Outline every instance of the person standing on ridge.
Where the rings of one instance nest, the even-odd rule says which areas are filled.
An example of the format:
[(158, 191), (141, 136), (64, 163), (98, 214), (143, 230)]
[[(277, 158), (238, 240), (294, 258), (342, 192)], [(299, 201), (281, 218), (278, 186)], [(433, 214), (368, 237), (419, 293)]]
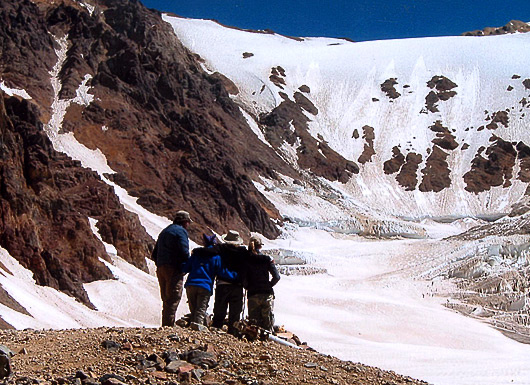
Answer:
[(274, 325), (273, 305), (274, 299), (274, 293), (273, 288), (280, 279), (280, 276), (271, 257), (259, 253), (263, 244), (259, 237), (251, 236), (248, 248), (248, 256), (245, 260), (245, 267), (243, 273), (243, 285), (247, 291), (248, 307), (248, 317), (251, 322), (264, 329), (272, 332)]
[[(224, 243), (220, 245), (220, 254), (223, 273), (217, 276), (214, 303), (214, 313), (212, 322), (212, 326), (218, 328), (222, 328), (228, 309), (228, 334), (237, 335), (237, 330), (234, 323), (240, 320), (242, 309), (243, 311), (243, 289), (240, 275), (244, 259), (247, 252), (246, 248), (243, 244), (243, 240), (236, 230), (230, 230), (221, 237)], [(226, 274), (228, 271), (232, 275)]]
[[(188, 274), (185, 285), (191, 316), (191, 322), (203, 325), (205, 320), (209, 302), (213, 289), (214, 280), (216, 276), (222, 274), (220, 251), (215, 234), (209, 235), (203, 233), (203, 241), (204, 247), (200, 247), (193, 249), (190, 259), (184, 264), (183, 271)], [(237, 278), (233, 272), (225, 271), (223, 275), (233, 279)]]
[(159, 235), (154, 249), (152, 255), (152, 259), (155, 263), (157, 268), (156, 272), (160, 288), (160, 292), (163, 306), (162, 309), (162, 326), (175, 326), (175, 320), (176, 312), (182, 296), (184, 275), (182, 270), (182, 266), (189, 258), (189, 241), (187, 229), (189, 225), (192, 221), (188, 212), (180, 210), (176, 213), (173, 223), (166, 227)]

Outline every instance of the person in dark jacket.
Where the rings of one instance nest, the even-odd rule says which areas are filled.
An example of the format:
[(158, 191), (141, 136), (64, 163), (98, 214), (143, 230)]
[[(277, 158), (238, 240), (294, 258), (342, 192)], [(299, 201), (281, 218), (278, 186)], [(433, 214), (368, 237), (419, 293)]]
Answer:
[(221, 275), (235, 279), (237, 278), (235, 274), (229, 271), (223, 271), (221, 266), (220, 249), (217, 243), (217, 239), (215, 235), (211, 235), (203, 234), (203, 243), (205, 247), (196, 248), (192, 251), (190, 259), (183, 265), (183, 271), (188, 274), (185, 285), (191, 316), (190, 321), (201, 325), (204, 324), (208, 307), (209, 301), (213, 291), (214, 280), (216, 276)]
[(271, 257), (259, 253), (262, 246), (262, 241), (258, 238), (254, 236), (250, 238), (248, 249), (248, 255), (245, 261), (245, 267), (243, 273), (243, 283), (247, 292), (249, 320), (259, 326), (266, 330), (273, 331), (274, 323), (273, 307), (274, 297), (273, 287), (280, 280), (280, 276)]
[(184, 274), (182, 270), (182, 265), (189, 259), (189, 242), (187, 228), (192, 221), (188, 212), (184, 211), (178, 211), (175, 216), (173, 223), (166, 227), (159, 235), (154, 249), (152, 254), (152, 258), (156, 265), (156, 272), (159, 283), (162, 302), (162, 326), (174, 326), (176, 311), (180, 302), (182, 295)]
[(237, 231), (230, 230), (221, 237), (224, 243), (220, 244), (220, 251), (221, 263), (223, 272), (217, 276), (214, 301), (214, 305), (212, 325), (217, 328), (222, 328), (228, 309), (228, 334), (237, 335), (237, 329), (233, 324), (240, 320), (243, 307), (243, 289), (240, 274), (247, 251), (245, 246), (243, 246), (243, 240)]

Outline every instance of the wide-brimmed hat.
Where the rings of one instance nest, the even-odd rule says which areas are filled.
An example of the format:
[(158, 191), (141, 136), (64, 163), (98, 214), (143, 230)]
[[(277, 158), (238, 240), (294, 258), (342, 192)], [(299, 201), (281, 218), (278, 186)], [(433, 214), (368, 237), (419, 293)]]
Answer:
[(238, 231), (234, 230), (229, 230), (228, 233), (221, 236), (222, 240), (226, 243), (230, 244), (239, 245), (243, 244), (243, 240)]
[(187, 211), (181, 210), (175, 214), (174, 223), (175, 221), (177, 223), (189, 221), (187, 222), (193, 222), (190, 217), (190, 215)]

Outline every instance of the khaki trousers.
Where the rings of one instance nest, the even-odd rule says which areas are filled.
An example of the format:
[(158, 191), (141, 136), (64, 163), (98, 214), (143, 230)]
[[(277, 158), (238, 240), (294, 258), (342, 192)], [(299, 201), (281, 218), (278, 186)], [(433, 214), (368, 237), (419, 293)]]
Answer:
[(175, 326), (175, 320), (176, 312), (182, 296), (184, 277), (184, 275), (179, 268), (169, 265), (157, 266), (157, 270), (156, 272), (159, 283), (162, 302), (162, 326)]

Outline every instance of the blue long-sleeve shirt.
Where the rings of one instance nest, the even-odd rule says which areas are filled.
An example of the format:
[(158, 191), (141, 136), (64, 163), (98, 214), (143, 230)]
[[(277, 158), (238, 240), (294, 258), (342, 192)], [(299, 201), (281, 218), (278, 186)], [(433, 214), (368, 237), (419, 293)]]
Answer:
[(153, 251), (152, 258), (157, 266), (166, 265), (171, 265), (181, 269), (183, 263), (185, 263), (189, 258), (189, 242), (187, 230), (182, 226), (173, 223), (165, 228), (160, 234), (157, 240), (155, 247)]

